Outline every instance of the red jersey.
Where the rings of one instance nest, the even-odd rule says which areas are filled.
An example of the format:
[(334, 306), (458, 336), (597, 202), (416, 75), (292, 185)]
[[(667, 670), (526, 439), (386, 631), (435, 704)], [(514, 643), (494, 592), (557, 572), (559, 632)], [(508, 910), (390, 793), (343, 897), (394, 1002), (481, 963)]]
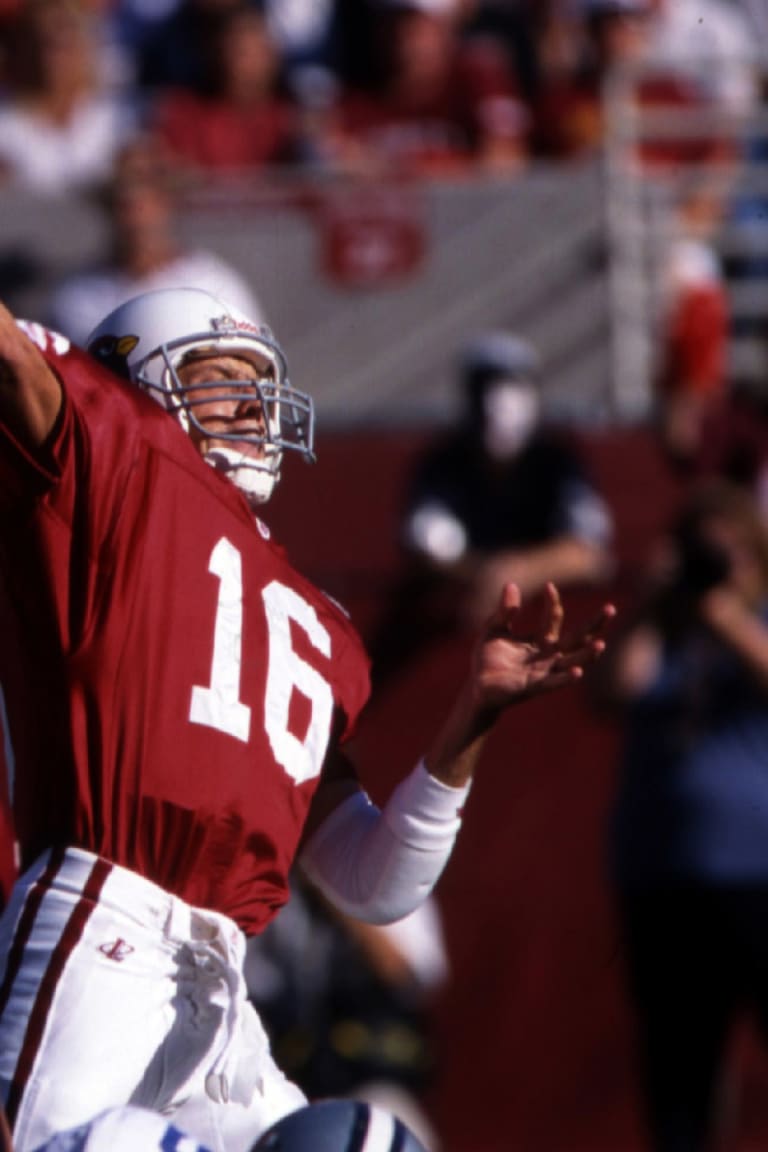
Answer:
[(659, 375), (659, 389), (665, 392), (687, 392), (704, 396), (724, 393), (727, 387), (728, 319), (727, 293), (723, 283), (714, 282), (688, 286), (679, 294), (667, 318), (662, 349), (663, 357)]
[(486, 145), (496, 141), (519, 141), (524, 150), (527, 146), (528, 116), (514, 78), (510, 73), (502, 55), (485, 45), (468, 45), (447, 62), (444, 74), (416, 96), (398, 91), (396, 85), (374, 94), (350, 91), (343, 97), (339, 110), (339, 121), (344, 134), (363, 143), (384, 158), (395, 172), (413, 175), (438, 175), (467, 169)]
[(341, 738), (349, 734), (369, 692), (368, 661), (355, 630), (337, 606), (292, 568), (235, 487), (206, 464), (175, 420), (135, 386), (124, 383), (56, 334), (28, 327), (64, 387), (63, 408), (50, 442), (33, 457), (0, 422), (0, 671), (15, 767), (14, 812), (23, 868), (51, 844), (79, 846), (134, 870), (194, 905), (224, 912), (248, 932), (260, 929), (287, 897), (287, 879), (336, 716), (342, 714)]
[(235, 173), (287, 162), (295, 158), (298, 139), (298, 129), (295, 112), (288, 104), (277, 100), (268, 100), (249, 108), (241, 108), (224, 100), (207, 99), (185, 89), (175, 89), (158, 100), (155, 112), (156, 128), (175, 155), (188, 164), (207, 170), (226, 173)]

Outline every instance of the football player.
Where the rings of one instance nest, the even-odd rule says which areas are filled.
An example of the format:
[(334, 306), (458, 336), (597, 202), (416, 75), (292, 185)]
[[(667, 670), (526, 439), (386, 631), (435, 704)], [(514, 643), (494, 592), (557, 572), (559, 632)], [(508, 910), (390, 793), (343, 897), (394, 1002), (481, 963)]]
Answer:
[(343, 611), (292, 567), (257, 514), (277, 481), (284, 455), (313, 456), (312, 401), (289, 383), (284, 355), (270, 332), (205, 291), (172, 289), (144, 294), (118, 308), (97, 327), (83, 352), (55, 333), (0, 311), (0, 674), (15, 772), (14, 812), (21, 871), (0, 925), (0, 1088), (18, 1152), (26, 1152), (108, 1108), (129, 1103), (159, 1111), (212, 1152), (244, 1152), (267, 1125), (306, 1102), (274, 1065), (261, 1021), (247, 999), (242, 969), (245, 934), (259, 932), (285, 901), (294, 857), (330, 900), (348, 914), (379, 923), (405, 916), (432, 889), (451, 852), (480, 748), (498, 715), (517, 700), (572, 682), (605, 646), (601, 634), (612, 607), (570, 644), (561, 643), (562, 605), (551, 585), (547, 618), (535, 637), (517, 636), (518, 589), (508, 584), (480, 636), (456, 703), (423, 760), (405, 775), (381, 812), (369, 801), (340, 748), (352, 730), (369, 692), (368, 661), (357, 634)]

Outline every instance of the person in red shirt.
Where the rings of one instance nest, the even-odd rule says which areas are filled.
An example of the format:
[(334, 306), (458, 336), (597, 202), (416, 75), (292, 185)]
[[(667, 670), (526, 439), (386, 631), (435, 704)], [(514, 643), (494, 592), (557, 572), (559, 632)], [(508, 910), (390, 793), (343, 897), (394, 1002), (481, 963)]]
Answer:
[(81, 352), (62, 336), (0, 310), (0, 678), (15, 766), (14, 813), (21, 873), (0, 924), (0, 1098), (11, 1122), (17, 1152), (32, 1152), (55, 1132), (76, 1126), (107, 1108), (130, 1103), (162, 1112), (212, 1152), (245, 1152), (264, 1128), (305, 1101), (275, 1066), (259, 1016), (247, 1001), (243, 970), (245, 936), (262, 930), (286, 900), (293, 858), (330, 901), (344, 913), (375, 922), (401, 919), (429, 894), (450, 854), (477, 759), (495, 719), (514, 702), (573, 681), (605, 645), (600, 635), (613, 610), (608, 604), (594, 627), (561, 644), (562, 605), (550, 584), (546, 617), (533, 637), (515, 634), (520, 590), (508, 583), (479, 636), (465, 682), (432, 746), (379, 811), (364, 794), (344, 745), (370, 692), (367, 656), (347, 614), (293, 568), (257, 513), (273, 491), (285, 455), (313, 456), (313, 402), (290, 385), (283, 353), (270, 331), (205, 291), (169, 288), (135, 297), (103, 319)]
[(683, 473), (697, 470), (700, 456), (707, 454), (705, 440), (723, 418), (731, 395), (727, 355), (730, 318), (726, 285), (718, 262), (711, 248), (697, 240), (678, 240), (667, 256), (664, 300), (655, 385), (656, 416), (661, 446), (669, 463)]
[(367, 86), (351, 87), (340, 95), (335, 116), (340, 139), (345, 141), (346, 165), (367, 172), (385, 172), (407, 177), (450, 176), (481, 172), (512, 174), (525, 168), (528, 158), (528, 112), (519, 85), (500, 44), (483, 37), (464, 41), (460, 35), (461, 5), (455, 0), (373, 0), (375, 54), (374, 75)]
[(264, 15), (248, 3), (242, 3), (221, 14), (212, 31), (208, 49), (209, 65), (205, 81), (197, 87), (176, 87), (156, 95), (150, 107), (151, 121), (177, 161), (192, 172), (232, 176), (298, 160), (299, 128), (296, 106), (280, 91), (280, 59), (277, 46), (271, 38)]

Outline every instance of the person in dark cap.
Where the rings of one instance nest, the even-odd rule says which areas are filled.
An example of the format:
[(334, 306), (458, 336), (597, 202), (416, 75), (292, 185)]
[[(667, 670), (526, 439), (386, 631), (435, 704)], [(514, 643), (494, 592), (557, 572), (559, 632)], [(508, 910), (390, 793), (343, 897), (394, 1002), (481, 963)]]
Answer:
[(539, 352), (527, 341), (513, 334), (495, 331), (483, 334), (466, 344), (460, 365), (465, 417), (450, 438), (430, 451), (416, 471), (404, 520), (405, 546), (427, 566), (456, 579), (463, 588), (462, 616), (475, 620), (484, 610), (489, 590), (501, 573), (517, 582), (527, 598), (539, 593), (549, 579), (564, 587), (575, 582), (602, 579), (609, 570), (610, 515), (606, 504), (594, 487), (573, 444), (561, 433), (544, 425), (541, 404)]
[(560, 587), (603, 582), (612, 574), (612, 513), (595, 484), (572, 437), (543, 418), (541, 391), (542, 372), (539, 352), (527, 339), (501, 329), (480, 333), (466, 343), (459, 355), (459, 381), (464, 409), (457, 425), (431, 446), (415, 466), (407, 491), (401, 529), (406, 573), (393, 602), (400, 605), (384, 620), (379, 642), (372, 645), (374, 677), (388, 675), (429, 636), (472, 626), (485, 613), (492, 590), (500, 579), (516, 581), (526, 601), (535, 600), (550, 579)]

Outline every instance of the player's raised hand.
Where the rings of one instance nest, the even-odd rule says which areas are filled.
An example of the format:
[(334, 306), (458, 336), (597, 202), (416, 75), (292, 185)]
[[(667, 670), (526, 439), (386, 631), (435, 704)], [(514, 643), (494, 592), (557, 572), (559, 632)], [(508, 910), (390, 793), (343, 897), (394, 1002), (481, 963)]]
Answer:
[(600, 656), (605, 648), (604, 631), (615, 615), (613, 604), (605, 604), (593, 622), (569, 636), (564, 637), (564, 610), (558, 589), (550, 582), (545, 587), (545, 609), (539, 625), (532, 631), (522, 632), (520, 619), (521, 597), (516, 583), (506, 583), (503, 588), (498, 605), (482, 630), (473, 657), (475, 704), (479, 711), (494, 713), (520, 700), (573, 683), (583, 675), (584, 668)]
[(563, 638), (564, 612), (558, 588), (552, 582), (545, 585), (545, 608), (539, 624), (533, 631), (525, 630), (520, 612), (521, 596), (519, 586), (509, 581), (503, 587), (498, 604), (482, 629), (474, 647), (469, 671), (452, 709), (425, 758), (428, 771), (446, 785), (458, 787), (466, 784), (473, 775), (485, 739), (504, 710), (521, 701), (578, 681), (587, 665), (599, 658), (605, 647), (604, 631), (615, 615), (615, 607), (607, 602), (589, 625)]

